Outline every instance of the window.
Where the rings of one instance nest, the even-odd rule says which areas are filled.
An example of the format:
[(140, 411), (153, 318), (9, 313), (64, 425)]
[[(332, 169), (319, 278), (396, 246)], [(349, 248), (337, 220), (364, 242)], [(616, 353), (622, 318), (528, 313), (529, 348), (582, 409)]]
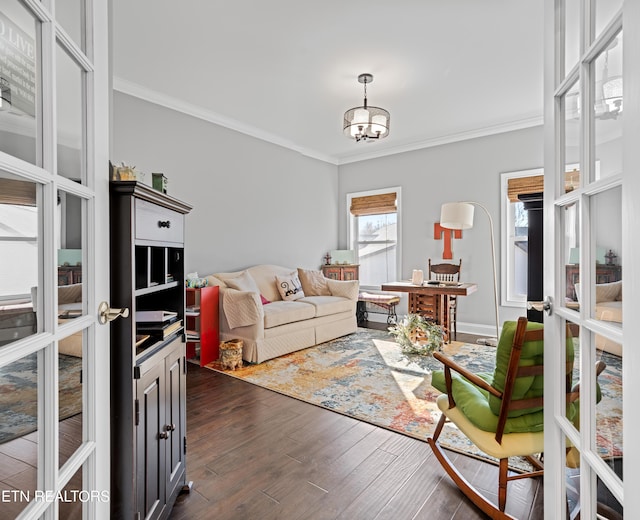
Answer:
[(519, 194), (540, 192), (543, 188), (543, 169), (536, 169), (502, 174), (501, 183), (501, 202), (502, 224), (501, 237), (502, 265), (507, 267), (502, 269), (501, 276), (501, 305), (521, 307), (527, 298), (528, 256), (528, 216), (523, 203), (518, 200)]
[(398, 278), (399, 254), (399, 210), (400, 188), (390, 188), (382, 190), (349, 194), (346, 199), (350, 214), (349, 239), (350, 246), (355, 252), (357, 261), (360, 265), (360, 286), (371, 288), (379, 288), (382, 283)]
[[(528, 256), (528, 214), (518, 196), (522, 195), (542, 192), (544, 183), (543, 168), (522, 171), (503, 173), (501, 177), (501, 247), (503, 268), (501, 274), (501, 305), (508, 306), (521, 307), (527, 300)], [(566, 190), (571, 192), (579, 183), (579, 176), (578, 165), (569, 165), (566, 170), (565, 179)]]

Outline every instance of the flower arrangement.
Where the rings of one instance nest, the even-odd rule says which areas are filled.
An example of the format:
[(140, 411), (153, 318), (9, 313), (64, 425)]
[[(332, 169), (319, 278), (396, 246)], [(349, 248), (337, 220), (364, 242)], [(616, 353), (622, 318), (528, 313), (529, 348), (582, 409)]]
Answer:
[(441, 350), (444, 340), (444, 336), (442, 327), (417, 314), (409, 314), (394, 326), (388, 329), (401, 347), (404, 353), (426, 355), (430, 355), (435, 351)]

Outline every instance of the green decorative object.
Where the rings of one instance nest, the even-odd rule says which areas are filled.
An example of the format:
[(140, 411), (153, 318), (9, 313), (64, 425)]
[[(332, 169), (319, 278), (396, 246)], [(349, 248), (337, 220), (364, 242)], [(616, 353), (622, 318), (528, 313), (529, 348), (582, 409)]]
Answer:
[(435, 351), (440, 351), (444, 342), (444, 336), (442, 327), (426, 319), (422, 316), (417, 314), (409, 314), (402, 319), (399, 323), (387, 330), (395, 337), (397, 342), (401, 347), (404, 353), (411, 354), (430, 355)]
[(163, 173), (152, 173), (152, 187), (157, 190), (165, 194), (167, 193), (167, 179)]

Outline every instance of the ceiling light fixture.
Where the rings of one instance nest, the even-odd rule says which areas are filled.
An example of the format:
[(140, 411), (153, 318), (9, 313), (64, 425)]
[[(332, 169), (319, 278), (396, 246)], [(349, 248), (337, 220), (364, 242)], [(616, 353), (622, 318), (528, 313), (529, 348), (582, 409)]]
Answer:
[(609, 49), (615, 47), (615, 44), (606, 50), (602, 79), (597, 86), (595, 109), (596, 117), (600, 119), (617, 119), (618, 115), (622, 114), (623, 108), (623, 83), (621, 75), (609, 76)]
[(354, 107), (346, 111), (344, 115), (343, 126), (343, 131), (346, 136), (354, 139), (358, 142), (387, 137), (389, 131), (390, 115), (388, 111), (379, 107), (368, 106), (367, 101), (367, 84), (373, 82), (373, 75), (369, 74), (359, 74), (358, 81), (364, 85), (364, 102), (363, 106)]

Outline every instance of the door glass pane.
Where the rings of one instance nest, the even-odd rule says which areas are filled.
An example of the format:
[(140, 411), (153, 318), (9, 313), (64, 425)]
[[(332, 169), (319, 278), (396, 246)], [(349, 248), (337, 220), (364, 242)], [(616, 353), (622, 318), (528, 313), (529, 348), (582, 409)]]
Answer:
[(622, 238), (621, 228), (622, 224), (621, 210), (622, 198), (622, 190), (620, 186), (600, 193), (591, 198), (591, 231), (595, 244), (593, 253), (595, 260), (595, 275), (592, 300), (591, 316), (597, 319), (606, 321), (610, 326), (620, 329), (622, 325), (622, 260), (621, 246)]
[(59, 518), (67, 520), (82, 520), (83, 503), (95, 502), (99, 500), (102, 495), (98, 492), (96, 493), (89, 490), (87, 486), (83, 485), (83, 467), (80, 467), (76, 473), (71, 478), (62, 491), (63, 500), (58, 500), (59, 508)]
[(598, 161), (598, 166), (594, 175), (595, 179), (622, 173), (622, 126), (623, 102), (622, 65), (622, 33), (620, 33), (603, 53), (598, 56), (593, 64), (595, 75), (594, 106), (593, 114), (594, 120), (595, 146), (594, 156)]
[(37, 485), (38, 451), (38, 383), (39, 367), (38, 354), (34, 353), (0, 368), (0, 489), (2, 518), (14, 518), (33, 500)]
[[(83, 376), (83, 354), (86, 350), (85, 345), (86, 331), (78, 331), (59, 341), (58, 358), (59, 367), (58, 382), (59, 410), (59, 463), (61, 467), (80, 446), (83, 440)], [(65, 324), (73, 319), (60, 319), (60, 324)]]
[(5, 0), (0, 8), (0, 150), (36, 165), (37, 160), (36, 125), (36, 97), (39, 93), (39, 79), (36, 46), (37, 24), (35, 19), (21, 4), (18, 0)]
[(579, 296), (576, 291), (576, 284), (579, 284), (580, 276), (580, 257), (578, 219), (578, 203), (573, 203), (564, 207), (563, 216), (565, 232), (564, 243), (564, 252), (566, 276), (565, 279), (565, 302), (567, 307), (578, 310), (579, 306)]
[(57, 67), (56, 99), (57, 103), (57, 174), (84, 183), (84, 128), (83, 95), (84, 97), (83, 80), (84, 75), (80, 68), (59, 45), (56, 52)]
[[(583, 343), (584, 339), (581, 335), (579, 326), (575, 323), (568, 321), (566, 322), (567, 332), (566, 340), (567, 360), (567, 368), (565, 374), (564, 388), (567, 394), (577, 391), (579, 385), (581, 380), (580, 349), (584, 347)], [(576, 431), (580, 431), (580, 425), (579, 400), (573, 399), (564, 400), (566, 408), (565, 413), (567, 419), (574, 427)], [(573, 358), (570, 357), (573, 353)]]
[(616, 472), (622, 480), (623, 439), (622, 435), (623, 421), (622, 408), (623, 404), (622, 379), (622, 358), (606, 349), (600, 351), (599, 340), (600, 336), (595, 333), (596, 355), (599, 366), (603, 368), (597, 379), (600, 392), (596, 397), (597, 402), (595, 407), (596, 415), (596, 449), (598, 453)]
[(37, 318), (38, 308), (37, 301), (39, 281), (39, 266), (42, 254), (39, 248), (39, 238), (38, 233), (40, 214), (37, 204), (38, 185), (28, 181), (23, 181), (0, 172), (0, 346), (33, 334), (39, 331)]
[(76, 196), (60, 191), (58, 197), (58, 205), (57, 209), (60, 220), (60, 232), (57, 238), (58, 254), (58, 313), (60, 318), (71, 318), (76, 317), (87, 311), (84, 301), (83, 266), (82, 262), (83, 258), (83, 200)]
[[(567, 519), (572, 520), (584, 518), (580, 510), (580, 483), (581, 477), (580, 454), (579, 450), (572, 446), (567, 438), (567, 445), (566, 468), (565, 475), (567, 510)], [(596, 496), (590, 497), (593, 501), (593, 506), (596, 511), (599, 519), (619, 519), (623, 518), (623, 507), (612, 494), (600, 478), (596, 477), (597, 483), (597, 488)], [(622, 471), (622, 459), (615, 459), (610, 465), (613, 471), (617, 474), (621, 475)]]
[(580, 0), (565, 0), (565, 58), (565, 76), (578, 62), (580, 51)]
[[(580, 160), (580, 136), (581, 114), (581, 99), (579, 86), (577, 82), (569, 90), (564, 98), (564, 151), (565, 164), (578, 164)], [(564, 192), (568, 192), (572, 191), (578, 187), (580, 182), (580, 171), (576, 169), (565, 173)]]
[(82, 37), (84, 29), (84, 19), (85, 13), (84, 8), (85, 4), (84, 0), (56, 0), (56, 20), (61, 25), (64, 30), (79, 47), (84, 51), (85, 49), (84, 38)]
[(622, 8), (623, 0), (595, 0), (595, 29), (596, 37), (600, 35), (602, 31), (620, 9)]

